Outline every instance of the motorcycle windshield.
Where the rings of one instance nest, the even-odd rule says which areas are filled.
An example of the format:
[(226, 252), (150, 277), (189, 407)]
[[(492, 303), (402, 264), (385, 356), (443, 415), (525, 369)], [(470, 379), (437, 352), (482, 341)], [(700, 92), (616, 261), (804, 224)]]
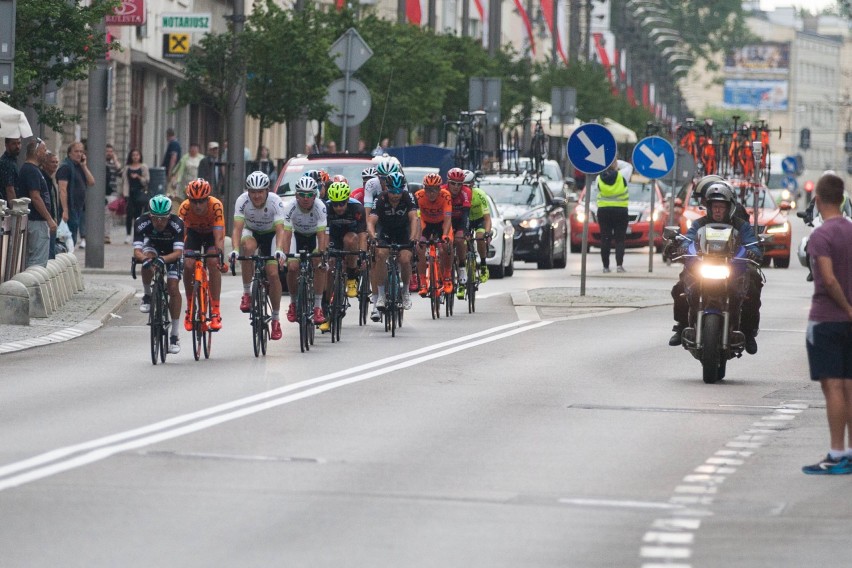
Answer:
[(732, 226), (720, 224), (709, 224), (699, 230), (698, 238), (700, 248), (705, 254), (716, 255), (728, 255), (733, 253), (734, 245), (734, 230)]

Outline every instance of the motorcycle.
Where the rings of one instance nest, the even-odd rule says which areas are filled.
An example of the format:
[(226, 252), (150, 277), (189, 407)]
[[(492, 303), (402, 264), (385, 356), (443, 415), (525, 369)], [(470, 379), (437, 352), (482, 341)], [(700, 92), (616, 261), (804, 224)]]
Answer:
[(681, 260), (689, 269), (690, 275), (685, 283), (686, 292), (690, 302), (689, 326), (682, 330), (682, 346), (702, 363), (704, 383), (716, 383), (725, 377), (727, 360), (741, 357), (745, 347), (745, 335), (740, 330), (740, 306), (747, 290), (747, 278), (746, 269), (749, 264), (759, 267), (759, 263), (746, 258), (746, 248), (738, 244), (733, 226), (722, 223), (709, 223), (698, 230), (696, 241), (692, 241), (681, 234), (678, 226), (664, 228), (664, 238), (680, 247), (687, 246), (687, 252), (671, 260), (676, 261)]

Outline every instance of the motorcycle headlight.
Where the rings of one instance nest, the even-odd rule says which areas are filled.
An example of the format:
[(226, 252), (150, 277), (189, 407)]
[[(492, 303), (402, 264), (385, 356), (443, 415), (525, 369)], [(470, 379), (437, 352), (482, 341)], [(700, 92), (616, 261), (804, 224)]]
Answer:
[(782, 234), (786, 233), (790, 231), (790, 227), (789, 223), (785, 221), (784, 223), (777, 225), (772, 225), (767, 228), (766, 233), (769, 234)]
[(576, 213), (576, 219), (578, 223), (584, 223), (586, 218), (586, 216), (585, 211), (581, 210), (577, 210)]
[(540, 227), (544, 224), (544, 219), (536, 217), (522, 220), (519, 224), (522, 228), (527, 229), (536, 229)]
[(730, 274), (730, 268), (724, 265), (702, 264), (700, 268), (700, 274), (704, 279), (719, 280), (727, 279)]

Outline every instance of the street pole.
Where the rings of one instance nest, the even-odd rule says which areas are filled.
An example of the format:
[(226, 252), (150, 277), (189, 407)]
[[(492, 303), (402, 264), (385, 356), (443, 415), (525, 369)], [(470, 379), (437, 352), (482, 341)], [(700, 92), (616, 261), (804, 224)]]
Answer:
[(675, 198), (677, 193), (678, 167), (679, 148), (675, 139), (674, 150), (674, 161), (672, 171), (672, 182), (669, 207), (668, 225), (670, 226), (674, 225), (675, 213)]
[[(85, 198), (86, 242), (85, 267), (90, 268), (104, 268), (105, 216), (106, 183), (105, 174), (106, 170), (105, 155), (107, 113), (106, 109), (107, 69), (107, 61), (101, 58), (90, 69), (88, 87), (87, 151), (86, 155), (87, 165), (95, 180), (95, 185), (87, 189)], [(103, 19), (96, 27), (96, 33), (105, 34), (105, 23)]]
[(589, 179), (588, 173), (586, 178), (587, 182), (585, 190), (585, 197), (584, 201), (585, 213), (582, 236), (581, 249), (581, 263), (580, 286), (580, 296), (585, 296), (585, 291), (586, 277), (589, 223), (591, 214), (590, 210), (590, 206), (592, 183), (595, 180)]
[[(228, 136), (229, 148), (227, 168), (228, 173), (224, 207), (228, 232), (232, 224), (232, 208), (237, 198), (242, 192), (245, 176), (245, 161), (244, 157), (246, 100), (245, 95), (245, 72), (244, 63), (240, 61), (237, 69), (233, 70), (235, 74), (239, 78), (230, 95), (230, 101), (231, 113), (228, 128)], [(235, 52), (238, 52), (241, 34), (245, 23), (244, 0), (234, 0), (233, 20), (234, 44)]]

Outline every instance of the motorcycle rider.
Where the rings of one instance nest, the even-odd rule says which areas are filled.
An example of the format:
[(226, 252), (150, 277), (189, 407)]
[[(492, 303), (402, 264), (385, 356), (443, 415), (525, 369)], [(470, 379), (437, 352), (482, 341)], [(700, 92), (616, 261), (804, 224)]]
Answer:
[[(751, 225), (734, 214), (736, 203), (734, 191), (730, 184), (724, 181), (714, 181), (705, 187), (705, 199), (708, 209), (707, 215), (694, 221), (686, 235), (687, 242), (695, 241), (699, 229), (710, 223), (723, 223), (732, 225), (737, 232), (738, 241), (746, 248), (746, 258), (758, 262), (762, 257), (762, 252)], [(759, 326), (760, 293), (763, 279), (757, 270), (749, 266), (745, 275), (745, 295), (741, 304), (740, 330), (745, 335), (745, 350), (750, 354), (755, 354), (757, 350), (756, 336)], [(696, 279), (689, 266), (685, 265), (680, 275), (679, 280), (672, 289), (674, 318), (677, 322), (673, 328), (674, 333), (668, 342), (673, 347), (682, 343), (682, 332), (689, 322), (689, 295), (694, 286)], [(684, 245), (673, 256), (680, 256), (688, 254)]]

